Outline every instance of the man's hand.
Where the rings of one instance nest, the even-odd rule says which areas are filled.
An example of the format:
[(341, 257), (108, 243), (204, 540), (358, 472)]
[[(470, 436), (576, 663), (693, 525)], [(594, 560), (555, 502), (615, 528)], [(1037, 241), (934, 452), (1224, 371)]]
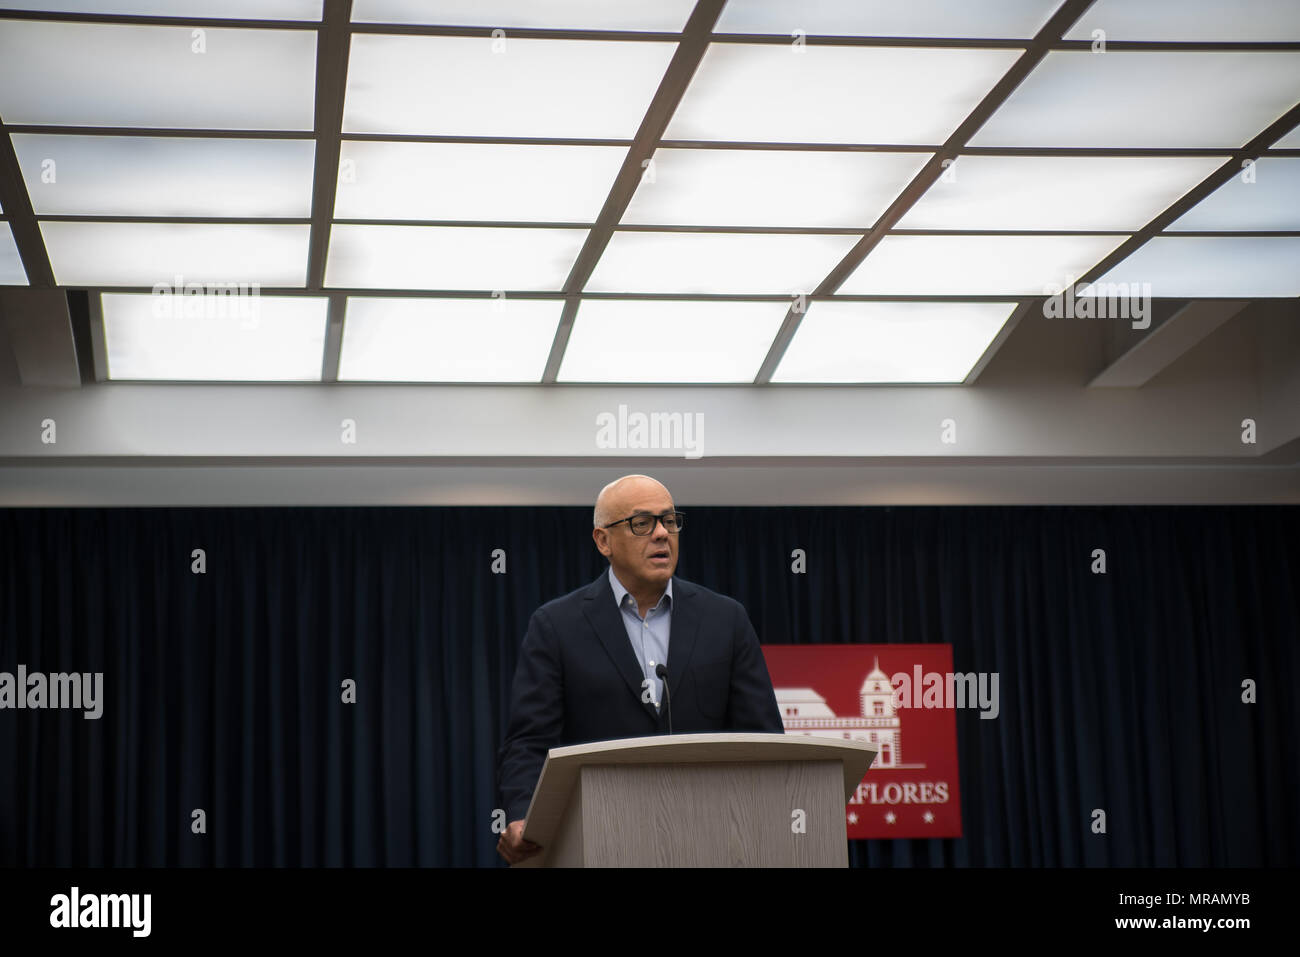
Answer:
[(509, 864), (516, 864), (533, 856), (541, 851), (541, 847), (523, 838), (525, 820), (518, 820), (509, 823), (505, 832), (501, 835), (497, 847), (498, 852)]

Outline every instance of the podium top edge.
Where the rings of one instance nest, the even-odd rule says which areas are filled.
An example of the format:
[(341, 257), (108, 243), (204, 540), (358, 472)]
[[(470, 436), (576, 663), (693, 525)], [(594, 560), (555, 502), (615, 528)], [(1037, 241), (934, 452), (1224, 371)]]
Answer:
[[(621, 763), (634, 754), (642, 761), (682, 760), (681, 750), (692, 752), (708, 750), (711, 760), (761, 759), (763, 751), (780, 750), (782, 759), (828, 760), (836, 758), (876, 756), (878, 749), (865, 742), (848, 740), (841, 741), (824, 736), (759, 733), (728, 732), (724, 733), (692, 733), (606, 740), (552, 748), (547, 755), (549, 762), (579, 757), (612, 758)], [(746, 754), (738, 755), (738, 749), (727, 745), (742, 747)]]

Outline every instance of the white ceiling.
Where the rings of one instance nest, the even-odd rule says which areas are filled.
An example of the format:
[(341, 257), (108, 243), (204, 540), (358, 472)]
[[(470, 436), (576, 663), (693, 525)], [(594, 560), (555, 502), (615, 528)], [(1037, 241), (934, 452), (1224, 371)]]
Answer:
[[(1300, 7), (1286, 0), (1132, 0), (912, 0), (743, 0), (688, 2), (307, 0), (104, 0), (0, 4), (0, 201), (0, 284), (88, 289), (94, 298), (95, 334), (107, 340), (106, 378), (121, 380), (516, 382), (970, 383), (1017, 306), (1078, 280), (1132, 283), (1154, 299), (1300, 297), (1300, 153), (1294, 141), (1300, 95)], [(624, 356), (648, 347), (674, 359), (629, 363)], [(254, 298), (234, 316), (221, 295)], [(184, 310), (154, 294), (193, 295)]]

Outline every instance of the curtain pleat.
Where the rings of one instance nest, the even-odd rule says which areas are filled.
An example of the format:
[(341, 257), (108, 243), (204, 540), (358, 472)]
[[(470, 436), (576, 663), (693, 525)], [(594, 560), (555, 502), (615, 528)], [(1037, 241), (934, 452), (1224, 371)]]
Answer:
[[(495, 764), (519, 645), (533, 609), (590, 581), (606, 566), (590, 541), (590, 508), (314, 508), (0, 509), (0, 672), (103, 672), (103, 718), (87, 721), (80, 711), (0, 710), (0, 866), (495, 866)], [(1300, 727), (1300, 511), (1290, 507), (696, 507), (679, 503), (688, 516), (677, 574), (742, 601), (764, 643), (951, 643), (955, 670), (999, 673), (1000, 716), (957, 713), (963, 834), (960, 839), (851, 842), (850, 862), (859, 866), (1185, 866), (1294, 865), (1300, 858), (1295, 743)], [(797, 549), (806, 557), (806, 574), (791, 572)], [(1105, 553), (1106, 574), (1091, 570), (1099, 549)], [(355, 703), (343, 702), (344, 682), (355, 683)], [(200, 548), (207, 570), (191, 571)]]

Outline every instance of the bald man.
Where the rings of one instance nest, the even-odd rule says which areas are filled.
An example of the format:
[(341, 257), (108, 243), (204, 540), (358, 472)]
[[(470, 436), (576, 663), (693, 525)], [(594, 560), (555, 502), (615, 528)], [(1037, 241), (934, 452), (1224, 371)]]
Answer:
[[(736, 601), (674, 576), (685, 517), (676, 510), (667, 488), (650, 476), (629, 474), (607, 485), (596, 499), (592, 538), (610, 565), (594, 582), (538, 608), (530, 619), (514, 676), (510, 717), (498, 760), (498, 781), (509, 824), (497, 844), (500, 855), (513, 864), (535, 855), (541, 848), (522, 839), (526, 813), (549, 748), (593, 741), (669, 733), (698, 732), (747, 731), (782, 733), (783, 725), (757, 637), (743, 606)], [(667, 706), (663, 708), (664, 682), (655, 672), (666, 667)]]

